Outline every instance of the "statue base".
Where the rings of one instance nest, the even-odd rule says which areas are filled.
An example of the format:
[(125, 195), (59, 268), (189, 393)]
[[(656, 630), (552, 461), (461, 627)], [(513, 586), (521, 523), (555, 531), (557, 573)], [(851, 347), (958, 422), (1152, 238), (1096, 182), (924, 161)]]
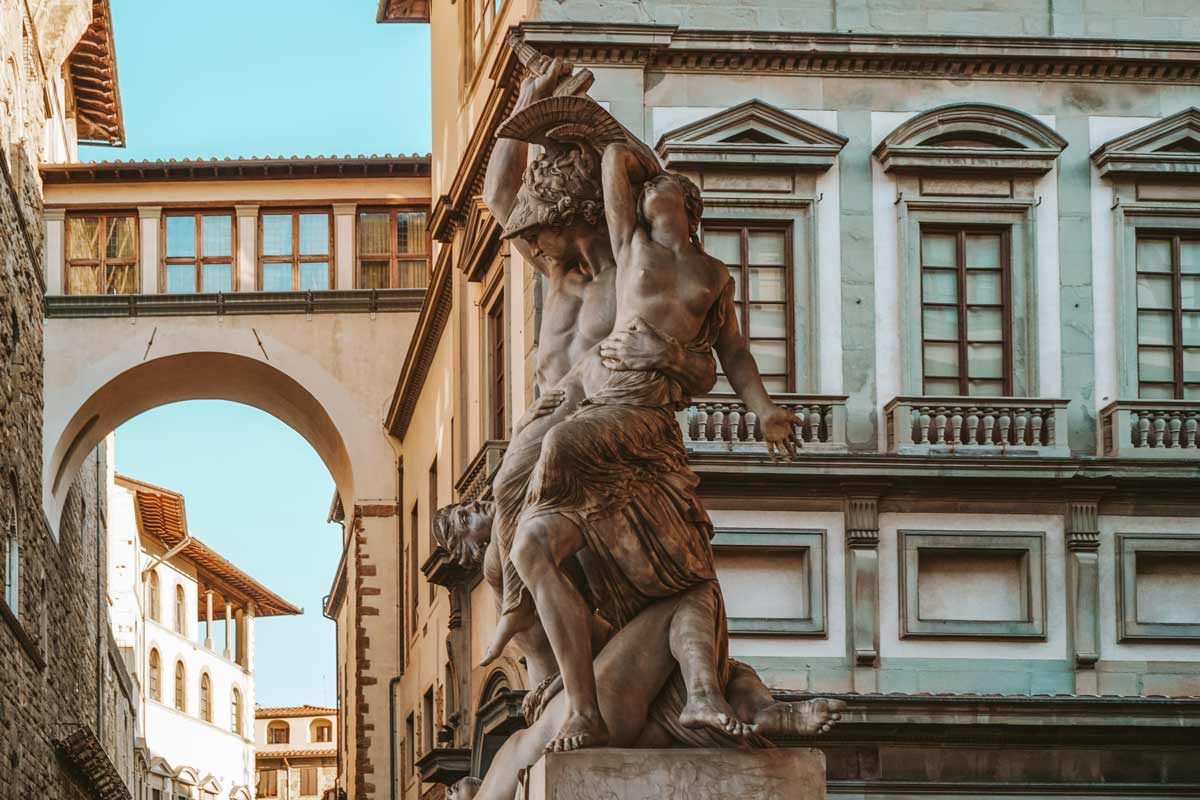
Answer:
[(707, 800), (825, 800), (825, 759), (822, 751), (811, 748), (737, 749), (616, 749), (601, 748), (565, 753), (547, 753), (527, 770), (515, 800)]

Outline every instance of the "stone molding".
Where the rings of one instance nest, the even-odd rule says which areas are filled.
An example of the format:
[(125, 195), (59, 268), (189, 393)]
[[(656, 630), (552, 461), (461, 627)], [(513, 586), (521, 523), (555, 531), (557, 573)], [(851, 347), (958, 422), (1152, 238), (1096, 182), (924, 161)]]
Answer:
[(372, 290), (330, 290), (299, 292), (256, 292), (110, 295), (48, 295), (45, 299), (45, 318), (78, 318), (240, 315), (251, 314), (414, 313), (421, 309), (426, 289), (376, 289)]
[(1101, 177), (1118, 178), (1168, 178), (1174, 176), (1193, 177), (1200, 172), (1200, 109), (1192, 107), (1113, 139), (1101, 145), (1092, 153), (1092, 160), (1100, 172)]

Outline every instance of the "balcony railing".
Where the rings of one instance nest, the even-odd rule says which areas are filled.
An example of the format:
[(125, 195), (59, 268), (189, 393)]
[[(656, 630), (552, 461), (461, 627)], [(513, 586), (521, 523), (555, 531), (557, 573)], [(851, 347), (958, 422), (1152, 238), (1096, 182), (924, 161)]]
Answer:
[(1115, 401), (1100, 411), (1101, 455), (1134, 458), (1200, 459), (1200, 402), (1167, 400), (1143, 401)]
[(502, 461), (508, 442), (504, 440), (489, 440), (484, 442), (480, 449), (468, 464), (456, 482), (455, 487), (459, 502), (464, 503), (479, 499), (488, 499), (491, 495), (491, 482)]
[(997, 454), (1065, 457), (1070, 455), (1067, 439), (1067, 400), (1040, 398), (1001, 398), (901, 396), (894, 399), (885, 406), (889, 452), (902, 454), (953, 453), (974, 455)]
[[(678, 414), (685, 444), (689, 451), (700, 453), (729, 452), (756, 454), (767, 454), (767, 449), (756, 415), (748, 411), (742, 401), (734, 397), (706, 396), (695, 399), (691, 406)], [(846, 396), (782, 394), (772, 396), (775, 402), (791, 411), (804, 422), (795, 432), (803, 452), (845, 452), (847, 448), (846, 419)]]

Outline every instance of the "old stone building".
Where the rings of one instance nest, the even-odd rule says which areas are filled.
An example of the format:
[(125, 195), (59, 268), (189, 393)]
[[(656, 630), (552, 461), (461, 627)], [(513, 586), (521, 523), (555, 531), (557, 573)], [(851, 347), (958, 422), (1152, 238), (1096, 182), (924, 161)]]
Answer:
[(480, 195), (497, 127), (512, 112), (525, 69), (505, 37), (514, 28), (538, 56), (563, 58), (595, 74), (590, 94), (704, 191), (703, 245), (735, 271), (742, 327), (776, 397), (803, 418), (799, 458), (772, 463), (745, 408), (729, 393), (699, 398), (679, 419), (712, 516), (736, 657), (754, 664), (780, 696), (835, 695), (850, 703), (848, 718), (823, 739), (831, 794), (846, 796), (1176, 796), (1200, 791), (1195, 755), (1200, 707), (1200, 441), (1200, 198), (1194, 178), (1200, 168), (1200, 7), (1190, 3), (819, 0), (729, 3), (561, 0), (381, 0), (379, 21), (429, 23), (433, 50), (432, 279), (385, 423), (399, 445), (400, 502), (393, 529), (405, 566), (388, 579), (402, 587), (403, 604), (378, 608), (402, 634), (402, 670), (370, 677), (391, 696), (344, 729), (343, 784), (354, 798), (436, 797), (461, 775), (481, 775), (501, 741), (520, 725), (524, 672), (514, 656), (476, 668), (496, 622), (493, 601), (479, 575), (453, 568), (431, 538), (430, 512), (452, 501), (484, 497), (514, 423), (532, 403), (542, 283), (500, 234)]
[(255, 738), (256, 798), (277, 798), (281, 800), (296, 800), (307, 797), (336, 800), (338, 709), (303, 705), (288, 707), (260, 707), (255, 710)]
[(103, 0), (4, 0), (0, 6), (0, 262), (0, 525), (2, 601), (0, 605), (0, 787), (13, 797), (126, 798), (140, 794), (143, 762), (135, 746), (136, 716), (132, 684), (109, 631), (104, 560), (107, 537), (105, 478), (108, 456), (101, 441), (82, 451), (73, 472), (56, 476), (63, 498), (60, 515), (47, 516), (42, 504), (43, 334), (42, 299), (44, 292), (43, 249), (45, 236), (38, 165), (74, 159), (79, 142), (120, 143), (123, 135), (108, 4)]

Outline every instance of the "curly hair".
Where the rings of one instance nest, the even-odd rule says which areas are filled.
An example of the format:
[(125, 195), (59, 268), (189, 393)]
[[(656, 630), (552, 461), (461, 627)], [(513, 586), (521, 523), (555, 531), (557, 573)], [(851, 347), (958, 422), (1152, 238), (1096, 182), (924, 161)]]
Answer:
[[(685, 210), (687, 216), (690, 236), (693, 241), (698, 241), (698, 231), (704, 208), (701, 191), (697, 185), (687, 177), (679, 173), (664, 172), (645, 181), (641, 189), (643, 195), (647, 188), (666, 182), (673, 182), (683, 191)], [(642, 209), (642, 197), (639, 196), (636, 212), (639, 222), (644, 225), (648, 225)]]
[(548, 148), (530, 163), (526, 170), (523, 183), (532, 199), (538, 201), (537, 224), (559, 227), (564, 227), (579, 222), (591, 225), (603, 224), (604, 218), (603, 193), (599, 178), (600, 170), (599, 159), (590, 147), (572, 144), (561, 144)]

